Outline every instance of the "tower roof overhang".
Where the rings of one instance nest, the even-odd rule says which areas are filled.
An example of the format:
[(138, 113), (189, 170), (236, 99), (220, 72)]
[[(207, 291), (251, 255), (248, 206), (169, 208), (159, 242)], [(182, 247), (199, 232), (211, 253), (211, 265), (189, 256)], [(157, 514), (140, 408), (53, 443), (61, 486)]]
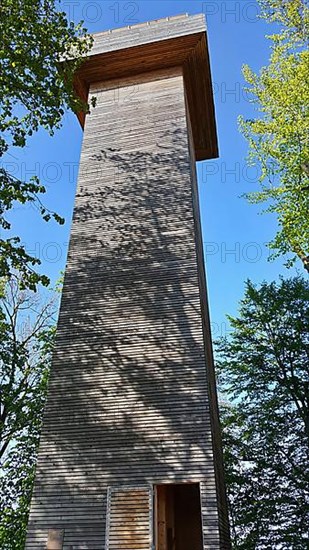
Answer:
[[(186, 93), (191, 121), (196, 160), (203, 160), (218, 157), (218, 149), (213, 96), (207, 39), (205, 18), (203, 14), (189, 16), (185, 15), (162, 19), (94, 34), (94, 42), (88, 57), (78, 70), (75, 79), (75, 90), (82, 99), (87, 100), (91, 83), (133, 76), (151, 71), (179, 66), (183, 69)], [(84, 127), (85, 114), (81, 113), (77, 116)]]

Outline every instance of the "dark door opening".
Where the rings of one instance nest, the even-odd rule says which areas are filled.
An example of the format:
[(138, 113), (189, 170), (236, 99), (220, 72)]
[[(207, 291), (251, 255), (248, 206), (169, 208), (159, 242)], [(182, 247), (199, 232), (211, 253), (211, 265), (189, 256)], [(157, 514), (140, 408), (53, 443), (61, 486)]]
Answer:
[(155, 550), (203, 550), (203, 545), (200, 492), (198, 483), (185, 483), (181, 484), (168, 484), (155, 486)]

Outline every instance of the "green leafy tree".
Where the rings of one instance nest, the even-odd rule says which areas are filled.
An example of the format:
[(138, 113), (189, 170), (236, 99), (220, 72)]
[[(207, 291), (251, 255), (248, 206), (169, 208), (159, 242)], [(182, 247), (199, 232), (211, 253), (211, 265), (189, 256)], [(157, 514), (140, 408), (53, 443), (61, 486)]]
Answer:
[[(29, 137), (41, 127), (52, 135), (61, 125), (62, 117), (66, 108), (76, 111), (87, 110), (89, 106), (82, 102), (76, 95), (73, 88), (73, 76), (91, 46), (91, 41), (81, 23), (77, 25), (68, 21), (64, 12), (59, 10), (60, 2), (56, 0), (2, 0), (0, 10), (0, 30), (1, 34), (0, 55), (0, 84), (1, 88), (0, 113), (0, 158), (12, 147), (25, 147)], [(36, 272), (35, 267), (40, 263), (39, 259), (28, 254), (19, 236), (12, 235), (12, 229), (6, 213), (17, 203), (23, 204), (32, 203), (46, 222), (53, 218), (60, 224), (64, 223), (63, 218), (56, 213), (49, 210), (41, 201), (46, 189), (36, 176), (24, 182), (7, 171), (4, 163), (0, 167), (0, 230), (11, 230), (8, 237), (0, 239), (0, 276), (10, 276), (13, 270), (18, 270), (23, 276), (22, 285), (34, 289), (39, 281), (45, 285), (49, 282), (47, 277)]]
[(51, 353), (55, 330), (55, 314), (56, 304), (55, 299), (44, 303), (38, 294), (27, 290), (21, 290), (18, 279), (14, 278), (2, 286), (0, 300), (0, 382), (1, 400), (0, 433), (0, 508), (1, 512), (0, 531), (0, 547), (4, 550), (22, 550), (24, 546), (29, 507), (34, 477), (36, 457), (39, 439), (43, 407), (46, 395)]
[(255, 118), (246, 121), (240, 116), (240, 129), (249, 142), (248, 164), (260, 167), (260, 189), (246, 195), (250, 203), (265, 203), (267, 212), (273, 212), (277, 217), (279, 229), (273, 240), (268, 245), (273, 252), (272, 258), (287, 254), (291, 255), (286, 265), (291, 265), (299, 257), (309, 272), (309, 108), (309, 53), (308, 49), (309, 29), (309, 8), (306, 0), (258, 0), (261, 7), (261, 16), (268, 22), (279, 25), (281, 31), (268, 37), (271, 41), (271, 54), (268, 66), (263, 67), (257, 75), (246, 65), (243, 70), (244, 77), (249, 85), (246, 89), (258, 113)]
[(239, 315), (235, 318), (229, 317), (231, 328), (229, 336), (221, 340), (217, 347), (218, 359), (219, 385), (222, 401), (221, 406), (226, 474), (234, 548), (247, 550), (254, 549), (303, 549), (308, 547), (309, 541), (309, 473), (308, 469), (309, 445), (309, 284), (301, 278), (292, 278), (278, 283), (264, 283), (258, 288), (247, 281), (245, 295), (240, 304)]

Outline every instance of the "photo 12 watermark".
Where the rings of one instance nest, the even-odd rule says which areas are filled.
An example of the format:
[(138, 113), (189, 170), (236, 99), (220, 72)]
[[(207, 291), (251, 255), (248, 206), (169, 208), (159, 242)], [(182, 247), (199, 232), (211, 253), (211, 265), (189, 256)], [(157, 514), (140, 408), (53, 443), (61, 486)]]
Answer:
[(217, 0), (204, 0), (201, 5), (201, 10), (205, 15), (208, 21), (212, 18), (219, 18), (221, 24), (234, 23), (238, 24), (242, 22), (253, 24), (257, 22), (260, 11), (259, 4), (255, 1), (240, 0), (236, 1), (232, 0), (225, 1)]
[(113, 1), (103, 0), (99, 1), (91, 0), (87, 1), (79, 0), (66, 0), (61, 4), (70, 21), (75, 21), (82, 20), (86, 26), (88, 25), (102, 23), (102, 29), (107, 21), (119, 25), (128, 26), (140, 23), (141, 1)]
[(213, 85), (212, 85), (214, 97), (216, 101), (222, 104), (238, 104), (244, 102), (250, 103), (252, 100), (251, 94), (246, 87), (244, 82), (237, 81), (235, 82), (224, 82), (213, 82)]
[(211, 183), (211, 182), (227, 184), (239, 184), (242, 182), (250, 183), (251, 184), (260, 182), (262, 173), (260, 166), (251, 166), (244, 162), (229, 162), (216, 160), (214, 161), (207, 161), (202, 164), (201, 183)]
[(210, 258), (216, 258), (221, 264), (244, 263), (255, 264), (270, 258), (271, 254), (266, 242), (261, 243), (254, 241), (243, 242), (237, 241), (233, 242), (221, 241), (223, 242), (209, 241), (204, 241), (203, 245), (204, 247), (204, 253), (206, 264)]
[[(65, 161), (61, 163), (54, 161), (44, 163), (40, 162), (29, 163), (24, 161), (20, 162), (15, 161), (5, 162), (1, 164), (2, 168), (13, 177), (23, 181), (28, 181), (34, 176), (38, 178), (43, 185), (49, 186), (60, 182), (68, 184), (75, 184), (78, 177), (90, 177), (94, 179), (104, 178), (105, 172), (104, 163), (95, 158), (91, 158), (82, 163), (75, 161)], [(117, 162), (111, 169), (109, 173), (109, 179), (117, 183), (119, 176), (119, 168)]]
[(55, 264), (59, 263), (62, 264), (66, 259), (68, 250), (69, 242), (46, 241), (48, 242), (37, 241), (30, 244), (24, 241), (20, 244), (25, 247), (26, 250), (29, 255), (39, 259), (41, 263), (50, 264)]

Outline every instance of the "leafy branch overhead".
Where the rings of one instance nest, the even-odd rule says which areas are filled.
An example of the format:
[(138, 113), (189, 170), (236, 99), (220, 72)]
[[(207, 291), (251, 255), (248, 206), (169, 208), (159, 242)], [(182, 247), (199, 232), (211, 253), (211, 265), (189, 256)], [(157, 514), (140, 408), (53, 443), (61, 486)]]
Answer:
[(240, 128), (249, 143), (249, 164), (260, 166), (260, 189), (246, 195), (250, 203), (265, 203), (267, 212), (276, 213), (279, 229), (269, 246), (273, 251), (272, 258), (288, 253), (293, 254), (287, 265), (291, 265), (297, 257), (301, 259), (305, 268), (309, 271), (309, 95), (309, 53), (308, 49), (309, 25), (309, 8), (304, 0), (259, 0), (263, 17), (269, 22), (280, 24), (281, 31), (268, 37), (272, 43), (269, 65), (261, 69), (259, 74), (255, 74), (247, 65), (243, 68), (244, 77), (249, 85), (247, 89), (258, 112), (257, 117), (249, 120), (240, 117)]
[[(73, 75), (87, 54), (91, 45), (91, 40), (81, 23), (77, 25), (67, 20), (65, 13), (57, 9), (61, 4), (56, 0), (2, 0), (0, 11), (1, 30), (0, 79), (1, 91), (0, 136), (0, 158), (13, 147), (25, 147), (27, 141), (39, 128), (43, 128), (51, 135), (60, 127), (64, 111), (69, 108), (75, 112), (88, 110), (89, 106), (76, 96), (73, 87)], [(2, 166), (0, 170), (0, 228), (10, 231), (10, 237), (0, 239), (0, 275), (10, 276), (12, 270), (17, 269), (23, 273), (23, 284), (33, 289), (39, 281), (48, 285), (47, 277), (39, 275), (34, 269), (41, 261), (29, 255), (17, 236), (11, 236), (13, 230), (6, 214), (16, 203), (25, 204), (30, 202), (37, 207), (38, 211), (44, 220), (48, 221), (52, 218), (59, 223), (64, 223), (63, 218), (56, 213), (49, 210), (40, 200), (46, 189), (36, 176), (27, 182), (16, 178)]]

